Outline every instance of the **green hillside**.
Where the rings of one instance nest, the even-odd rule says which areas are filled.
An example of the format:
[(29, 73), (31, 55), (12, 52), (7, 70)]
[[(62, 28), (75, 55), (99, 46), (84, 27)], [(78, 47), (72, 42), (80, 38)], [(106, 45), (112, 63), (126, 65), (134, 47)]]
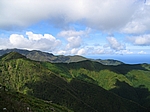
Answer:
[[(150, 88), (149, 84), (150, 78), (149, 73), (150, 75), (149, 65), (129, 65), (107, 66), (103, 65), (97, 62), (91, 61), (86, 61), (70, 63), (60, 63), (54, 64), (47, 62), (43, 62), (33, 61), (28, 59), (16, 52), (12, 52), (5, 55), (0, 58), (0, 84), (6, 87), (10, 91), (18, 92), (21, 95), (29, 95), (41, 99), (45, 101), (52, 101), (54, 104), (61, 105), (64, 110), (67, 108), (73, 111), (78, 112), (115, 112), (113, 111), (120, 112), (147, 112), (149, 108), (150, 104), (149, 89)], [(14, 97), (10, 95), (9, 98), (13, 100), (16, 99), (21, 99), (16, 96)], [(37, 104), (33, 102), (33, 107)], [(39, 103), (39, 105), (45, 105), (43, 104)], [(14, 92), (13, 95), (17, 95)]]
[(144, 64), (130, 65), (124, 64), (116, 66), (106, 66), (96, 62), (90, 61), (86, 60), (88, 61), (77, 62), (79, 63), (62, 64), (62, 63), (59, 64), (43, 63), (44, 66), (48, 68), (54, 72), (58, 73), (63, 77), (65, 77), (68, 81), (68, 82), (74, 78), (88, 82), (99, 86), (120, 96), (129, 100), (131, 100), (135, 102), (148, 108), (150, 108), (150, 73), (149, 66), (148, 64)]
[(6, 88), (4, 89), (5, 88), (1, 86), (0, 89), (0, 112), (4, 111), (11, 112), (25, 112), (29, 111), (36, 112), (50, 112), (54, 111), (59, 112), (72, 112), (72, 111), (64, 107), (57, 105), (50, 101), (46, 101), (39, 99), (36, 98), (31, 96), (22, 94), (18, 92), (11, 91)]

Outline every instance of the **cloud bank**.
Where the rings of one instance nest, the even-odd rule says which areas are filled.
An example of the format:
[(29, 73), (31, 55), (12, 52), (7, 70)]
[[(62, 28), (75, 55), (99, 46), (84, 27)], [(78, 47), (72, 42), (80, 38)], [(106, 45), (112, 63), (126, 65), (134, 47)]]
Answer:
[[(102, 45), (91, 45), (87, 43), (91, 40), (86, 41), (85, 37), (86, 38), (90, 37), (92, 31), (96, 31), (107, 34), (112, 34), (116, 32), (128, 36), (126, 43), (131, 43), (132, 47), (135, 46), (150, 46), (150, 29), (150, 0), (88, 0), (43, 0), (45, 1), (37, 0), (0, 0), (0, 32), (5, 31), (14, 31), (18, 28), (26, 28), (41, 22), (52, 25), (54, 27), (62, 29), (54, 36), (50, 34), (38, 34), (32, 33), (35, 31), (28, 32), (24, 35), (25, 34), (19, 34), (13, 33), (7, 38), (0, 38), (0, 48), (16, 48), (33, 49), (52, 52), (52, 51), (56, 54), (77, 54), (81, 55), (86, 54), (113, 54), (117, 53), (132, 54), (133, 52), (127, 50), (127, 44), (119, 41), (118, 42), (118, 38), (103, 36), (106, 37), (106, 41), (105, 46)], [(83, 26), (88, 28), (84, 30), (77, 30), (73, 29), (77, 23), (80, 27)], [(142, 49), (137, 53), (141, 54), (146, 52)], [(97, 38), (102, 38), (101, 36), (97, 37), (94, 35)], [(102, 42), (96, 42), (99, 44)], [(91, 38), (94, 39), (94, 37)]]
[[(51, 52), (55, 54), (64, 55), (90, 55), (109, 54), (133, 54), (133, 52), (126, 48), (126, 44), (123, 43), (112, 36), (107, 37), (104, 46), (100, 44), (96, 44), (92, 45), (88, 44), (88, 40), (87, 42), (85, 41), (83, 42), (84, 39), (88, 39), (89, 38), (85, 36), (89, 33), (88, 30), (79, 31), (73, 30), (65, 30), (58, 33), (58, 37), (54, 37), (53, 35), (49, 34), (37, 34), (30, 31), (26, 32), (25, 35), (16, 34), (12, 34), (7, 38), (0, 38), (0, 48), (3, 49), (12, 48), (16, 48), (32, 50), (39, 50), (44, 51)], [(149, 35), (146, 35), (142, 37), (129, 37), (128, 40), (131, 44), (133, 44), (141, 46), (148, 46), (150, 45), (150, 41)], [(136, 53), (140, 54), (146, 54), (146, 52), (142, 50)]]
[(11, 48), (20, 48), (32, 50), (37, 49), (35, 50), (51, 51), (55, 50), (57, 47), (61, 45), (61, 41), (52, 36), (53, 35), (47, 34), (42, 35), (40, 34), (35, 34), (31, 32), (26, 32), (27, 38), (22, 35), (14, 34), (10, 35), (9, 40), (8, 42)]
[(87, 26), (96, 29), (109, 32), (119, 30), (123, 32), (130, 33), (144, 32), (145, 31), (150, 27), (147, 23), (150, 23), (150, 17), (149, 10), (150, 8), (148, 0), (144, 5), (144, 0), (90, 0), (70, 0), (72, 1), (64, 0), (43, 0), (45, 1), (37, 0), (1, 0), (0, 3), (0, 29), (3, 29), (7, 30), (12, 29), (16, 27), (25, 27), (31, 25), (40, 21), (47, 21), (47, 22), (56, 26), (63, 27), (68, 24), (78, 22)]
[(150, 46), (150, 34), (144, 34), (146, 35), (142, 35), (129, 37), (128, 36), (127, 41), (128, 41), (134, 45), (143, 46)]
[(116, 51), (125, 50), (126, 49), (124, 44), (118, 41), (117, 40), (116, 38), (112, 37), (107, 37), (108, 45), (107, 43), (106, 47), (110, 47), (112, 49)]

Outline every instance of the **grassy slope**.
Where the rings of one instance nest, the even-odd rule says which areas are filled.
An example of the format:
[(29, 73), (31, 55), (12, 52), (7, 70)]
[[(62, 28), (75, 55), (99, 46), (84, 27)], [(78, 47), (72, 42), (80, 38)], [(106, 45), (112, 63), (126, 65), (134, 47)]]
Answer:
[[(113, 68), (112, 66), (104, 66), (98, 63), (87, 61), (77, 63), (63, 64), (53, 64), (44, 62), (44, 63), (32, 61), (27, 59), (16, 53), (11, 53), (6, 55), (1, 58), (0, 67), (0, 83), (8, 88), (12, 90), (18, 91), (22, 93), (32, 95), (39, 98), (46, 100), (51, 100), (55, 103), (69, 108), (75, 111), (81, 112), (85, 111), (86, 112), (111, 111), (133, 112), (137, 110), (142, 111), (146, 111), (145, 109), (136, 103), (122, 98), (110, 92), (103, 89), (104, 88), (108, 90), (113, 89), (118, 86), (115, 85), (117, 78), (120, 82), (124, 80), (126, 84), (132, 85), (131, 81), (123, 75), (119, 74), (118, 68)], [(105, 80), (99, 80), (104, 77), (107, 76), (107, 80), (110, 80), (108, 85)], [(104, 76), (100, 78), (101, 74)], [(109, 78), (112, 74), (113, 77)], [(102, 86), (103, 88), (99, 87)]]

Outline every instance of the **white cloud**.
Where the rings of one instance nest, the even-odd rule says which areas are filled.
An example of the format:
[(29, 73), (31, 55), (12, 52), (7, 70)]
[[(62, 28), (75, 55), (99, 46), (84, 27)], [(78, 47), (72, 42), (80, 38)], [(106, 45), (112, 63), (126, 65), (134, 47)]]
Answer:
[(139, 51), (141, 52), (138, 52), (138, 54), (147, 54), (147, 53), (143, 51)]
[(9, 42), (10, 40), (10, 42), (14, 47), (18, 47), (23, 48), (24, 47), (25, 48), (31, 45), (30, 41), (22, 35), (14, 34), (10, 35)]
[(33, 40), (34, 42), (34, 40), (37, 41), (43, 38), (44, 38), (42, 34), (34, 34), (31, 32), (26, 32), (26, 36), (27, 35), (29, 40)]
[(144, 35), (135, 36), (127, 37), (127, 39), (128, 41), (135, 45), (144, 46), (150, 46), (150, 34), (146, 34)]
[(150, 5), (150, 0), (145, 0), (146, 5)]
[(59, 50), (55, 52), (55, 54), (62, 55), (83, 55), (88, 54), (88, 53), (85, 48), (72, 48), (74, 49), (64, 50)]
[(86, 55), (86, 56), (90, 55), (95, 56), (93, 55), (108, 54), (114, 54), (118, 55), (123, 54), (133, 54), (133, 52), (129, 50), (125, 49), (117, 50), (109, 47), (105, 48), (101, 46), (97, 46), (98, 45), (94, 46), (83, 46), (75, 48), (69, 49), (62, 49), (55, 52), (55, 54), (64, 55)]
[(0, 38), (0, 48), (2, 49), (11, 48), (11, 46), (9, 42), (9, 39), (7, 38)]
[(74, 49), (69, 50), (70, 54), (77, 54), (78, 50), (77, 48), (72, 48)]
[(105, 50), (103, 49), (95, 49), (94, 54), (105, 54)]
[(50, 41), (55, 41), (57, 39), (55, 37), (49, 34), (44, 34), (44, 36), (41, 34), (34, 34), (31, 32), (26, 32), (27, 37), (28, 35), (29, 40), (37, 41), (42, 39), (46, 39)]
[(86, 54), (86, 50), (83, 48), (82, 48), (78, 50), (77, 55), (82, 55)]
[(150, 8), (150, 0), (146, 0), (146, 3), (144, 4), (139, 5), (139, 9), (138, 7), (137, 9), (134, 14), (133, 14), (131, 19), (122, 30), (122, 32), (126, 33), (137, 34), (146, 33), (144, 32), (149, 31), (150, 27), (150, 10), (149, 12)]
[[(58, 34), (59, 37), (64, 37), (67, 41), (66, 50), (71, 49), (72, 49), (72, 50), (71, 55), (73, 51), (74, 52), (75, 52), (77, 51), (74, 51), (74, 48), (80, 48), (82, 45), (82, 37), (87, 37), (87, 36), (90, 31), (90, 30), (88, 27), (86, 30), (82, 30), (78, 31), (74, 30), (66, 30), (62, 31), (59, 33)], [(73, 53), (74, 54), (76, 53)]]
[(78, 55), (83, 55), (87, 53), (85, 49), (83, 48), (74, 48), (70, 50), (69, 49), (69, 53), (75, 55), (73, 54)]
[(67, 31), (63, 31), (58, 34), (58, 36), (65, 37), (69, 37), (80, 36), (84, 34), (84, 31), (80, 31), (70, 30), (65, 30)]
[(120, 54), (133, 54), (133, 52), (128, 50), (122, 50)]
[(144, 33), (147, 29), (145, 25), (137, 21), (132, 21), (130, 22), (126, 25), (122, 31), (125, 33), (135, 34), (140, 33)]
[(85, 36), (86, 36), (90, 33), (91, 29), (89, 28), (84, 29), (86, 30), (80, 30), (78, 31), (70, 29), (72, 30), (67, 30), (61, 31), (59, 34), (58, 32), (58, 36), (66, 38), (71, 37)]
[(66, 47), (68, 49), (77, 48), (81, 46), (82, 41), (81, 37), (70, 37), (68, 38), (67, 39), (68, 43)]
[(101, 54), (107, 54), (105, 49), (103, 48), (98, 47), (100, 46), (94, 46), (96, 47), (92, 46), (94, 47), (90, 47), (88, 48), (88, 52), (90, 55)]
[(141, 4), (141, 2), (137, 2), (136, 0), (88, 0), (74, 0), (68, 1), (70, 0), (43, 0), (45, 1), (37, 0), (9, 0), (11, 1), (5, 0), (1, 0), (0, 3), (0, 11), (1, 9), (0, 16), (1, 16), (0, 21), (0, 28), (3, 29), (8, 29), (13, 28), (17, 26), (28, 26), (37, 22), (46, 20), (55, 25), (56, 26), (61, 26), (65, 25), (69, 23), (73, 23), (78, 22), (82, 24), (88, 25), (88, 27), (106, 31), (110, 31), (122, 28), (125, 25), (129, 22), (131, 18), (134, 14), (139, 8), (139, 4)]
[(8, 42), (9, 46), (6, 45), (7, 49), (8, 47), (13, 48), (19, 48), (33, 50), (35, 49), (38, 50), (51, 51), (57, 48), (61, 45), (61, 41), (52, 36), (53, 35), (47, 34), (42, 35), (40, 34), (35, 34), (31, 32), (26, 32), (26, 34), (28, 37), (26, 38), (22, 35), (14, 34), (10, 35), (9, 40), (9, 42), (7, 39), (7, 44)]
[(66, 55), (67, 53), (67, 52), (63, 50), (61, 50), (53, 52), (58, 55)]
[(109, 47), (114, 50), (116, 51), (125, 50), (126, 49), (125, 45), (118, 41), (117, 40), (116, 38), (112, 37), (107, 37), (108, 44), (103, 47)]

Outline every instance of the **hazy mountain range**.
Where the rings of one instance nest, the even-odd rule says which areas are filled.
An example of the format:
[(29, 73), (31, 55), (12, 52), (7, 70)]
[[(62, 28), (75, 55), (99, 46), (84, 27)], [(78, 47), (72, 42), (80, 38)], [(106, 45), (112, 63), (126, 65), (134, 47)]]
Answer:
[(7, 49), (5, 50), (0, 50), (0, 56), (1, 56), (7, 53), (12, 52), (17, 52), (23, 55), (32, 60), (39, 61), (46, 61), (54, 63), (64, 63), (77, 62), (85, 60), (90, 60), (99, 62), (105, 65), (117, 65), (122, 64), (124, 63), (116, 60), (112, 60), (108, 59), (109, 60), (93, 59), (85, 58), (85, 57), (77, 55), (73, 56), (68, 56), (60, 55), (56, 56), (51, 53), (43, 52), (36, 50), (28, 51), (30, 50), (14, 49)]
[[(55, 56), (53, 54), (45, 53), (38, 51), (31, 51), (21, 50), (13, 52), (8, 50), (1, 50), (0, 53), (1, 55), (0, 60), (0, 110), (14, 111), (17, 112), (24, 111), (43, 112), (47, 111), (52, 112), (52, 111), (63, 112), (150, 112), (150, 64), (139, 64), (133, 65), (125, 64), (105, 65), (99, 62), (87, 59), (79, 56), (71, 58), (63, 56)], [(53, 60), (53, 63), (51, 63), (50, 56)], [(55, 62), (54, 56), (58, 60)], [(39, 57), (37, 56), (43, 56), (43, 58)], [(30, 60), (33, 58), (35, 60)], [(61, 57), (63, 57), (61, 61)]]

